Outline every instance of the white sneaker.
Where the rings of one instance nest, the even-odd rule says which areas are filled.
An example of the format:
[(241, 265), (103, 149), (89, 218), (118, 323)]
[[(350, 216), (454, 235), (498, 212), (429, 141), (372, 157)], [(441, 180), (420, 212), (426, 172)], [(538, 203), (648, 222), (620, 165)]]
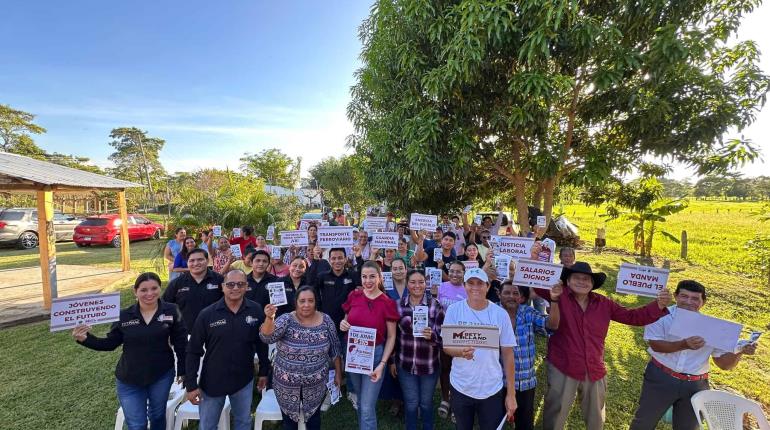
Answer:
[(331, 405), (331, 397), (329, 392), (327, 391), (326, 395), (320, 407), (321, 411), (324, 412), (328, 411)]
[(347, 395), (348, 400), (350, 401), (354, 410), (357, 410), (358, 407), (357, 402), (357, 397), (355, 393), (350, 393), (350, 391)]

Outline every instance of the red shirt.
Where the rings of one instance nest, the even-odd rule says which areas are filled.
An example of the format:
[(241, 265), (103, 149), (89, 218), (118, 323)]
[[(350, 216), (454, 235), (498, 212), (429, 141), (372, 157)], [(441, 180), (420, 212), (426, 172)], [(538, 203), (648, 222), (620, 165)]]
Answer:
[(245, 255), (246, 251), (245, 252), (246, 248), (250, 246), (256, 249), (257, 245), (256, 236), (251, 236), (247, 238), (242, 236), (240, 237), (232, 237), (229, 241), (232, 246), (236, 244), (240, 246), (242, 256)]
[[(589, 304), (584, 312), (571, 291), (566, 287), (559, 299), (560, 323), (555, 333), (549, 338), (547, 360), (560, 371), (571, 378), (582, 381), (587, 377), (592, 381), (596, 381), (607, 375), (604, 360), (604, 347), (610, 321), (635, 326), (643, 326), (654, 322), (668, 313), (667, 308), (660, 310), (656, 300), (645, 306), (633, 309), (626, 308), (600, 294), (593, 292), (589, 293)], [(536, 289), (537, 294), (542, 297), (549, 297), (547, 290)]]
[(352, 326), (356, 326), (376, 329), (376, 345), (382, 344), (386, 341), (387, 329), (386, 321), (391, 321), (395, 322), (399, 320), (400, 316), (397, 309), (396, 302), (389, 298), (384, 292), (374, 299), (368, 299), (362, 290), (354, 290), (350, 292), (345, 303), (343, 303), (342, 308), (347, 315), (347, 321)]

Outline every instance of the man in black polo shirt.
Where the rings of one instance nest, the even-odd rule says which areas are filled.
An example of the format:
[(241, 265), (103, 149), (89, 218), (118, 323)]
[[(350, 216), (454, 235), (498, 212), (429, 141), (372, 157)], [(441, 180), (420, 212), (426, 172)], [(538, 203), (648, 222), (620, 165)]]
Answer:
[(357, 273), (345, 269), (345, 265), (347, 261), (347, 257), (344, 248), (334, 248), (330, 250), (329, 256), (331, 271), (325, 272), (319, 275), (316, 280), (315, 287), (319, 295), (320, 303), (319, 311), (325, 313), (330, 316), (337, 328), (345, 315), (341, 306), (347, 300), (348, 294), (356, 288), (360, 283), (360, 277)]
[[(215, 430), (227, 395), (230, 400), (235, 430), (251, 430), (250, 410), (254, 380), (253, 358), (256, 350), (260, 363), (268, 363), (268, 349), (258, 336), (259, 328), (266, 318), (261, 305), (244, 298), (248, 283), (243, 272), (237, 269), (228, 272), (223, 283), (224, 297), (202, 311), (195, 323), (189, 343), (186, 357), (187, 375), (185, 382), (188, 400), (195, 405), (200, 404), (200, 430)], [(258, 387), (261, 391), (266, 386), (269, 367), (260, 365)], [(199, 385), (197, 371), (201, 356), (204, 356)]]
[(270, 255), (265, 250), (257, 250), (254, 254), (252, 260), (252, 271), (247, 280), (248, 284), (247, 290), (245, 294), (245, 298), (257, 302), (263, 307), (269, 303), (269, 293), (266, 286), (271, 282), (278, 282), (278, 278), (267, 271), (270, 259)]
[(188, 331), (191, 332), (195, 321), (201, 310), (220, 299), (223, 295), (221, 287), (223, 280), (222, 275), (208, 268), (208, 253), (202, 249), (193, 249), (188, 256), (188, 265), (189, 271), (170, 282), (163, 296), (163, 301), (177, 304), (182, 314), (184, 323)]
[[(442, 281), (448, 281), (448, 270), (451, 263), (457, 260), (457, 256), (454, 249), (456, 239), (456, 235), (452, 232), (444, 232), (439, 246), (441, 248), (433, 247), (424, 248), (423, 253), (417, 255), (417, 261), (423, 261), (425, 267), (439, 268), (443, 270), (442, 277)], [(434, 249), (441, 249), (441, 261), (434, 261)]]

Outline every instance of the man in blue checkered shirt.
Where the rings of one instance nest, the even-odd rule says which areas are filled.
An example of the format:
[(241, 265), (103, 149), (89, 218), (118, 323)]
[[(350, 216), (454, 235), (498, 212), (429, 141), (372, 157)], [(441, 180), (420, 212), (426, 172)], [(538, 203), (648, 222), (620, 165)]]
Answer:
[(515, 286), (509, 280), (502, 284), (500, 296), (501, 304), (510, 316), (516, 337), (517, 344), (514, 346), (516, 398), (518, 407), (515, 413), (514, 420), (516, 430), (532, 430), (534, 426), (534, 400), (536, 383), (535, 356), (535, 332), (546, 329), (557, 330), (559, 323), (559, 314), (558, 297), (561, 295), (563, 288), (560, 282), (550, 290), (550, 299), (551, 303), (549, 315), (544, 315), (525, 303), (529, 300), (529, 288), (521, 286)]

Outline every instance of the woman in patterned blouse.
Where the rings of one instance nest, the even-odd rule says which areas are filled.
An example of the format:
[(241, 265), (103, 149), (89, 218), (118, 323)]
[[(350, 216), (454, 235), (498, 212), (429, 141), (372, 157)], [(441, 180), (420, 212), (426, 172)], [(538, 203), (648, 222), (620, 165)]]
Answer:
[(304, 419), (308, 430), (321, 429), (320, 406), (326, 394), (329, 375), (329, 363), (333, 362), (335, 370), (334, 384), (340, 386), (342, 375), (342, 366), (340, 356), (340, 345), (335, 325), (329, 316), (315, 309), (318, 301), (315, 290), (309, 286), (302, 286), (297, 291), (295, 298), (296, 311), (282, 315), (275, 320), (276, 305), (269, 304), (265, 306), (266, 322), (260, 327), (260, 337), (266, 343), (277, 343), (277, 352), (273, 365), (273, 385), (278, 403), (282, 412), (284, 429), (297, 429), (300, 419)]

